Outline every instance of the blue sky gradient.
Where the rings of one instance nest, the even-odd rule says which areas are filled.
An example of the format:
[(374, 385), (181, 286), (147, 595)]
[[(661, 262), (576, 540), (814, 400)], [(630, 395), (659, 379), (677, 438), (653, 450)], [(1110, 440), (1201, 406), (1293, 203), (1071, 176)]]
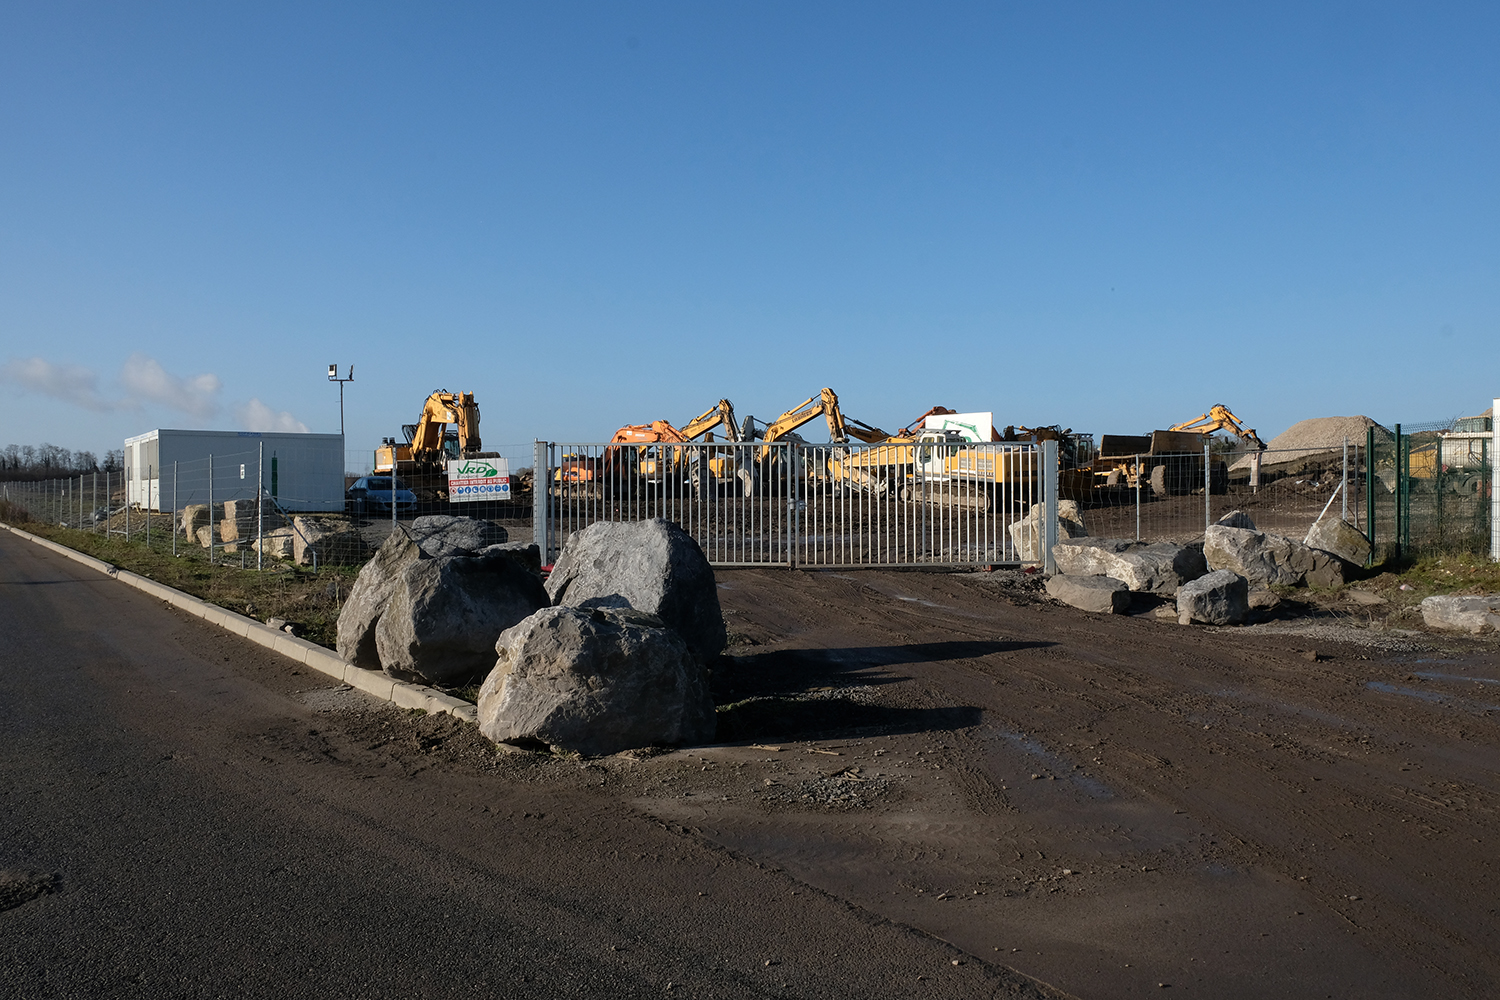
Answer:
[(844, 4), (260, 5), (31, 4), (0, 8), (0, 441), (103, 450), (154, 426), (338, 430), (338, 396), (325, 367), (356, 365), (346, 396), (350, 452), (362, 453), (412, 419), (433, 387), (476, 392), (488, 443), (606, 439), (621, 423), (688, 419), (724, 395), (763, 420), (831, 385), (852, 416), (893, 430), (933, 404), (995, 412), (997, 421), (1133, 434), (1188, 419), (1223, 401), (1269, 438), (1301, 418), (1356, 413), (1408, 423), (1482, 411), (1500, 391), (1496, 161), (1500, 161), (1500, 9), (1492, 4)]

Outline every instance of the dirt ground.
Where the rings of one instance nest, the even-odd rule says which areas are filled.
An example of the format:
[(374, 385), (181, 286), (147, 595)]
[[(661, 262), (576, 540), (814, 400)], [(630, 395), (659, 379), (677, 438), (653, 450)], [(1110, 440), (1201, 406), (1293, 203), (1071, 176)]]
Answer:
[(305, 697), (410, 766), (479, 769), (542, 794), (592, 790), (702, 843), (783, 872), (811, 891), (934, 936), (1075, 996), (1328, 997), (1496, 996), (1500, 989), (1496, 856), (1500, 760), (1500, 648), (1494, 642), (1389, 628), (1359, 608), (1302, 608), (1314, 616), (1231, 629), (1184, 627), (1150, 612), (1118, 617), (1088, 615), (1047, 601), (1024, 574), (720, 571), (720, 593), (733, 644), (714, 672), (721, 745), (587, 760), (495, 750), (469, 726), (378, 709), (348, 714), (352, 693), (310, 691)]

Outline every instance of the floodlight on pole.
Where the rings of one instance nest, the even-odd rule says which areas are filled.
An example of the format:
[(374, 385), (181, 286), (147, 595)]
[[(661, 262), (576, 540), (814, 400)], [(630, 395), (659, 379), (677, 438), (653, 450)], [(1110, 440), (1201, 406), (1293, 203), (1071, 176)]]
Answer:
[(340, 391), (340, 435), (344, 435), (344, 383), (353, 381), (353, 365), (349, 367), (347, 377), (341, 379), (338, 375), (338, 366), (331, 363), (328, 367), (328, 380), (339, 383)]

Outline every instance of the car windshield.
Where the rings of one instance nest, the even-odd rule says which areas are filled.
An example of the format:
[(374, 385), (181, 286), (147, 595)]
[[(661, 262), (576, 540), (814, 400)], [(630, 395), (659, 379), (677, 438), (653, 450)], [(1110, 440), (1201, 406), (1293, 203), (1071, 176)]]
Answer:
[[(366, 488), (374, 490), (387, 491), (391, 489), (391, 480), (387, 477), (369, 477), (366, 482)], [(398, 479), (396, 482), (396, 489), (403, 490), (407, 488), (403, 481)]]

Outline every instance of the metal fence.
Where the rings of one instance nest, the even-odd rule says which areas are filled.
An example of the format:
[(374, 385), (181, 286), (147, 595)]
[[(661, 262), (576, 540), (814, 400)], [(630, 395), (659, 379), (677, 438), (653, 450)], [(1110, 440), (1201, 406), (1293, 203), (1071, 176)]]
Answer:
[(1315, 450), (1267, 450), (1254, 453), (1219, 453), (1206, 443), (1201, 452), (1130, 456), (1109, 476), (1092, 475), (1093, 481), (1070, 482), (1063, 472), (1062, 497), (1079, 501), (1081, 522), (1091, 536), (1185, 543), (1203, 537), (1206, 527), (1233, 510), (1246, 512), (1260, 530), (1301, 539), (1320, 517), (1337, 516), (1363, 527), (1367, 501), (1367, 473), (1364, 467), (1365, 441), (1352, 441), (1346, 446)]
[(1374, 473), (1370, 509), (1363, 525), (1375, 544), (1379, 558), (1432, 553), (1485, 552), (1495, 547), (1495, 471), (1493, 434), (1454, 432), (1452, 421), (1414, 425), (1395, 425), (1391, 433), (1370, 434)]
[(289, 495), (275, 465), (259, 448), (152, 468), (0, 484), (0, 496), (42, 521), (222, 564), (248, 567), (357, 565), (367, 560), (401, 520), (435, 512), (479, 517), (504, 528), (509, 540), (541, 545), (543, 563), (552, 563), (572, 534), (595, 522), (667, 518), (685, 528), (715, 566), (858, 567), (976, 567), (1043, 563), (1056, 532), (1055, 501), (1073, 501), (1085, 532), (1097, 537), (1186, 542), (1201, 538), (1207, 526), (1234, 509), (1246, 511), (1260, 529), (1300, 539), (1320, 517), (1340, 517), (1364, 529), (1375, 543), (1375, 559), (1453, 551), (1500, 553), (1493, 432), (1465, 434), (1450, 423), (1371, 430), (1365, 439), (1330, 448), (1242, 453), (1201, 452), (1134, 456), (1114, 469), (1058, 469), (1056, 444), (955, 443), (809, 444), (798, 441), (640, 445), (537, 443), (505, 449), (512, 486), (510, 499), (313, 511), (329, 499)]
[(545, 561), (553, 561), (572, 534), (598, 521), (634, 521), (658, 516), (675, 522), (696, 539), (713, 565), (721, 566), (856, 567), (899, 566), (985, 566), (1013, 564), (1036, 558), (1044, 520), (1035, 514), (1047, 477), (1041, 448), (1034, 445), (921, 443), (813, 445), (787, 440), (770, 443), (709, 443), (634, 445), (538, 442), (533, 465), (540, 470), (532, 520), (546, 544)]

